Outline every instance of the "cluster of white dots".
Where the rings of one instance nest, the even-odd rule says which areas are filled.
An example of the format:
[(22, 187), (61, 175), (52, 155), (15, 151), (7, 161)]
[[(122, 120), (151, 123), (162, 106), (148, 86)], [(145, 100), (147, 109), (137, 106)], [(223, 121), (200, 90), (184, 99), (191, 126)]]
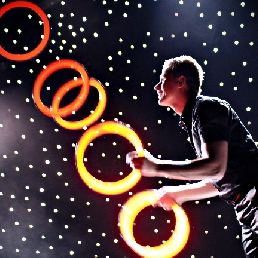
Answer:
[[(61, 37), (62, 35), (61, 29), (63, 29), (66, 25), (70, 33), (72, 38), (78, 37), (82, 38), (82, 43), (85, 44), (91, 39), (86, 39), (83, 35), (86, 29), (86, 25), (80, 27), (77, 32), (73, 24), (64, 25), (63, 19), (64, 20), (67, 14), (60, 13), (60, 19), (62, 20), (57, 23), (57, 27), (61, 30), (57, 32), (57, 36)], [(65, 51), (67, 46), (73, 40), (69, 39), (62, 39), (61, 43), (58, 47), (60, 51)], [(17, 79), (7, 79), (5, 83), (9, 84), (14, 83), (20, 85), (26, 84), (22, 77)], [(73, 54), (80, 47), (76, 44), (72, 44), (67, 48), (69, 54)], [(47, 64), (42, 64), (41, 58), (36, 58), (34, 63), (41, 65), (44, 70), (47, 66)], [(55, 59), (60, 61), (60, 56), (55, 53), (50, 47), (48, 53), (56, 55)], [(94, 31), (92, 35), (94, 39), (101, 37), (100, 32)], [(115, 73), (117, 68), (109, 64), (108, 71)], [(232, 45), (238, 46), (242, 42), (236, 38)], [(212, 50), (215, 55), (219, 52), (219, 47), (214, 47)], [(108, 55), (107, 60), (111, 62), (115, 59), (113, 55)], [(209, 24), (206, 30), (214, 30), (214, 24)], [(88, 18), (86, 17), (80, 17), (83, 23), (87, 24)], [(190, 32), (184, 31), (182, 33), (185, 38), (189, 37)], [(148, 49), (148, 44), (144, 43), (140, 45), (142, 49)], [(222, 30), (221, 34), (224, 38), (230, 33)], [(110, 15), (114, 14), (114, 10), (108, 9), (106, 14)], [(57, 44), (58, 40), (53, 38), (50, 42), (53, 45)], [(122, 50), (117, 49), (117, 55), (121, 57), (123, 54)], [(126, 64), (133, 65), (133, 61), (130, 59), (126, 59)], [(248, 61), (243, 59), (242, 64), (244, 67), (248, 66)], [(123, 18), (129, 18), (128, 12), (124, 12), (122, 15)], [(179, 35), (172, 33), (171, 35), (171, 39), (176, 39)], [(217, 16), (220, 17), (225, 14), (221, 11), (217, 11)], [(245, 24), (240, 22), (239, 27), (241, 29), (245, 29)], [(124, 89), (121, 87), (117, 89), (120, 94), (124, 93)], [(138, 95), (133, 95), (131, 100), (139, 100)], [(56, 148), (58, 150), (62, 150), (62, 145), (57, 143)], [(51, 160), (46, 158), (45, 163), (47, 165), (51, 165)], [(160, 42), (165, 40), (165, 36), (159, 36), (158, 38)], [(19, 44), (18, 39), (13, 39), (12, 41), (14, 45)], [(159, 58), (159, 53), (154, 51), (153, 55), (155, 58)], [(147, 85), (143, 82), (139, 82), (139, 86), (143, 88)], [(124, 78), (125, 81), (129, 81), (133, 79), (126, 75)], [(27, 140), (26, 134), (22, 134), (20, 136), (23, 140)], [(127, 48), (133, 50), (137, 47), (132, 44)], [(140, 9), (144, 7), (141, 3), (138, 3), (136, 7)], [(39, 188), (39, 193), (44, 193), (45, 189), (43, 187)], [(35, 122), (37, 118), (28, 118), (31, 123)], [(201, 12), (199, 15), (201, 19), (205, 17), (205, 13)], [(148, 37), (152, 36), (152, 32), (148, 31), (145, 33)], [(236, 77), (237, 71), (232, 71), (230, 75)], [(248, 113), (253, 109), (249, 106), (245, 108)], [(118, 41), (122, 44), (126, 41), (119, 37)], [(248, 43), (250, 47), (254, 46), (255, 42), (251, 41)], [(10, 207), (9, 209), (10, 213), (15, 211), (15, 207)], [(20, 221), (15, 221), (14, 223), (15, 227), (20, 225)], [(59, 171), (55, 173), (60, 177), (64, 174), (63, 173)], [(103, 26), (107, 27), (110, 26), (110, 23), (106, 21)], [(18, 34), (27, 33), (19, 29), (17, 29)], [(18, 114), (14, 116), (17, 119), (24, 119)], [(128, 6), (133, 2), (125, 1), (125, 6)], [(3, 29), (6, 34), (8, 34), (9, 30), (7, 27)], [(28, 46), (23, 46), (25, 52), (29, 51)], [(33, 75), (34, 69), (30, 68), (28, 72)], [(248, 78), (248, 82), (252, 83), (255, 78)], [(35, 168), (32, 163), (27, 166), (31, 169)], [(241, 2), (240, 5), (243, 9), (245, 6), (245, 2)], [(208, 47), (208, 43), (204, 42), (202, 44), (203, 47)], [(219, 85), (221, 87), (225, 86), (225, 82), (220, 82)], [(43, 146), (42, 151), (44, 152), (48, 152), (47, 148)], [(48, 175), (44, 172), (41, 174), (44, 179)], [(69, 17), (77, 17), (72, 11)], [(180, 13), (174, 13), (174, 17), (180, 17)], [(25, 236), (21, 238), (23, 242), (28, 241)], [(256, 13), (252, 12), (249, 15), (254, 18)], [(208, 66), (208, 60), (204, 60), (203, 64)], [(158, 119), (156, 124), (162, 124), (162, 120)], [(181, 0), (177, 3), (181, 5), (186, 4)], [(120, 111), (119, 110), (118, 115), (123, 116), (124, 112)], [(20, 168), (16, 166), (14, 171), (19, 172)], [(25, 195), (25, 201), (30, 201), (29, 197)], [(150, 216), (150, 220), (156, 220), (155, 216)], [(25, 102), (30, 103), (30, 99), (26, 97)], [(6, 177), (5, 173), (0, 173), (2, 178)], [(93, 230), (89, 228), (87, 232), (92, 234)], [(113, 240), (115, 244), (119, 242), (118, 238)], [(74, 251), (70, 249), (69, 254), (74, 255)], [(62, 6), (66, 5), (66, 1), (61, 1)], [(16, 64), (11, 64), (12, 69), (16, 68)], [(68, 157), (63, 157), (64, 162), (68, 161)], [(46, 203), (43, 202), (39, 205), (46, 207)], [(107, 233), (102, 232), (102, 237), (106, 237)], [(102, 5), (107, 5), (107, 1), (102, 1)], [(105, 82), (105, 86), (110, 86), (110, 82)], [(57, 194), (55, 199), (59, 200), (61, 197)], [(203, 234), (208, 234), (210, 230), (205, 230)], [(199, 1), (196, 6), (201, 8), (201, 4)], [(18, 151), (14, 149), (14, 154), (19, 155)], [(13, 193), (10, 198), (15, 200), (15, 196)], [(69, 201), (74, 202), (75, 198), (71, 197)], [(102, 245), (97, 241), (96, 246), (100, 247)], [(222, 215), (218, 215), (217, 218), (222, 220)], [(51, 22), (51, 14), (47, 14), (47, 15)], [(44, 130), (39, 130), (39, 134), (43, 134)], [(102, 152), (101, 156), (105, 158), (106, 154)], [(7, 155), (5, 153), (2, 158), (7, 159)], [(53, 212), (58, 213), (59, 209), (54, 209)], [(65, 229), (69, 229), (69, 225), (64, 225)], [(228, 226), (224, 225), (224, 230), (228, 230)], [(153, 233), (158, 233), (159, 229), (155, 229)], [(53, 245), (48, 247), (50, 250), (54, 249)], [(36, 254), (40, 254), (41, 250), (36, 250)], [(230, 16), (234, 17), (235, 13), (231, 12)], [(49, 219), (48, 222), (52, 223), (54, 219)], [(32, 16), (28, 14), (28, 19), (32, 19)], [(5, 91), (1, 89), (1, 94), (5, 94)], [(144, 126), (143, 129), (148, 130), (148, 126)], [(123, 172), (119, 171), (119, 175), (123, 176)], [(65, 186), (69, 186), (69, 182), (65, 182)], [(106, 198), (106, 202), (110, 202), (110, 198)], [(211, 205), (211, 201), (207, 201), (207, 205)], [(6, 233), (6, 229), (2, 229), (2, 233)], [(59, 239), (63, 239), (63, 236), (59, 234)], [(146, 146), (152, 146), (149, 141)], [(90, 201), (85, 204), (90, 207)], [(26, 186), (25, 189), (29, 190), (30, 186)], [(35, 227), (30, 223), (29, 228)], [(158, 183), (162, 186), (162, 179)], [(42, 239), (46, 238), (46, 236), (42, 234)], [(239, 87), (232, 88), (237, 91)], [(152, 69), (155, 74), (157, 69)], [(118, 117), (113, 119), (118, 122)], [(0, 196), (5, 195), (0, 191)], [(171, 111), (171, 109), (167, 107), (167, 111)], [(0, 127), (4, 127), (4, 124), (0, 124)], [(71, 215), (71, 218), (75, 218), (75, 215)], [(240, 239), (239, 234), (235, 238)], [(78, 241), (78, 244), (82, 244), (82, 241)], [(40, 20), (38, 24), (43, 25)], [(57, 132), (60, 130), (56, 129), (53, 131)], [(116, 142), (111, 143), (116, 146)], [(75, 147), (74, 142), (71, 147)], [(119, 154), (116, 158), (121, 158)], [(199, 204), (199, 200), (194, 203)], [(28, 213), (33, 210), (28, 209)], [(5, 247), (0, 246), (0, 250)], [(247, 125), (251, 124), (250, 120)], [(5, 4), (5, 0), (1, 1)], [(118, 0), (114, 0), (114, 2), (118, 2)], [(46, 90), (50, 90), (49, 86)], [(89, 146), (93, 146), (92, 142)], [(157, 158), (161, 158), (160, 154)], [(128, 195), (132, 195), (131, 191)], [(166, 223), (170, 223), (169, 219)], [(18, 248), (15, 252), (19, 252)], [(85, 157), (85, 162), (88, 160)], [(191, 258), (195, 257), (193, 254)], [(99, 257), (96, 254), (95, 257)]]

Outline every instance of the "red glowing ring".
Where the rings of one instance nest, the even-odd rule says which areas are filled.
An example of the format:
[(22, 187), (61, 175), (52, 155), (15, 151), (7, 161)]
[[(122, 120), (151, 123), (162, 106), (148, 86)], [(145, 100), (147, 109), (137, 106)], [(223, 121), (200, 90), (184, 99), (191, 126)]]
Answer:
[[(33, 93), (33, 98), (36, 105), (41, 112), (47, 116), (51, 117), (58, 116), (64, 117), (70, 115), (73, 111), (77, 111), (84, 103), (88, 95), (89, 91), (89, 83), (90, 79), (87, 73), (82, 65), (73, 60), (64, 59), (62, 60), (53, 62), (49, 65), (48, 65), (46, 69), (42, 70), (36, 79), (34, 84)], [(52, 73), (56, 71), (64, 68), (68, 68), (73, 69), (77, 71), (81, 74), (82, 79), (79, 83), (82, 85), (81, 90), (76, 99), (68, 105), (62, 108), (58, 108), (55, 104), (55, 108), (51, 108), (51, 109), (43, 104), (40, 97), (41, 88), (42, 88), (45, 81)], [(70, 81), (62, 86), (62, 92), (65, 91), (67, 92), (69, 89)], [(60, 95), (60, 90), (59, 93)]]
[(43, 10), (36, 5), (26, 1), (18, 1), (7, 4), (1, 8), (0, 9), (0, 18), (1, 18), (3, 14), (14, 8), (21, 7), (23, 7), (31, 9), (39, 15), (42, 20), (44, 24), (44, 36), (42, 40), (38, 46), (33, 50), (28, 53), (24, 54), (14, 54), (10, 53), (5, 50), (0, 46), (0, 54), (6, 58), (11, 60), (18, 61), (25, 61), (33, 58), (42, 52), (45, 47), (46, 46), (50, 36), (50, 26), (49, 21), (46, 15)]
[[(106, 106), (106, 94), (104, 86), (97, 80), (91, 77), (90, 82), (90, 86), (94, 87), (98, 90), (99, 94), (99, 102), (94, 112), (84, 119), (77, 121), (72, 122), (70, 121), (66, 121), (59, 116), (54, 116), (55, 121), (64, 128), (72, 130), (80, 129), (86, 126), (86, 127), (92, 124), (98, 119), (100, 118), (104, 111)], [(67, 93), (67, 89), (65, 88), (71, 89), (78, 86), (82, 85), (83, 83), (82, 79), (81, 78), (76, 81), (73, 80), (62, 86), (56, 93), (53, 99), (52, 106), (53, 110), (58, 110), (59, 105), (61, 100), (66, 93)]]
[(140, 157), (144, 157), (144, 150), (141, 141), (138, 136), (133, 130), (126, 126), (122, 124), (111, 121), (105, 121), (107, 122), (100, 123), (89, 128), (83, 135), (79, 141), (76, 150), (76, 162), (79, 173), (82, 179), (88, 187), (97, 192), (108, 195), (115, 195), (123, 193), (127, 191), (133, 187), (141, 178), (141, 174), (139, 170), (134, 170), (126, 177), (116, 182), (104, 182), (93, 177), (88, 171), (84, 164), (84, 154), (88, 145), (96, 138), (102, 135), (107, 134), (116, 134), (124, 137), (132, 143)]
[(149, 258), (169, 258), (173, 257), (179, 253), (183, 249), (187, 242), (189, 236), (190, 228), (187, 216), (182, 208), (176, 203), (172, 204), (172, 209), (175, 214), (176, 219), (176, 223), (175, 228), (172, 235), (165, 243), (158, 246), (153, 247), (147, 246), (142, 246), (137, 243), (133, 235), (133, 225), (136, 217), (140, 211), (148, 206), (153, 205), (157, 202), (157, 198), (154, 192), (150, 190), (139, 193), (133, 196), (126, 202), (121, 211), (119, 215), (119, 221), (120, 229), (122, 236), (127, 244), (137, 253), (142, 257)]

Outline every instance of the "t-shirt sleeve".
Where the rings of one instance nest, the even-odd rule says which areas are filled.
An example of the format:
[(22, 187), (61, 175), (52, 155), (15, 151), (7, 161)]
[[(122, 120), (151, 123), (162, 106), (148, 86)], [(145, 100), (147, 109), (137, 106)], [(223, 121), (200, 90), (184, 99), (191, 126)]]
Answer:
[(196, 112), (197, 116), (197, 129), (202, 143), (205, 143), (217, 141), (228, 141), (229, 135), (229, 108), (222, 103), (216, 102), (204, 102), (199, 105)]

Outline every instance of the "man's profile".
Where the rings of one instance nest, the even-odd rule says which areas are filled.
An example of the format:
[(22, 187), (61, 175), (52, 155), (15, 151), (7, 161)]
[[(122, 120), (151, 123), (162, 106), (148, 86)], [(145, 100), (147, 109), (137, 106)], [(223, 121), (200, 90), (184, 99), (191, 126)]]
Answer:
[(189, 161), (177, 161), (156, 159), (146, 151), (144, 158), (139, 158), (136, 152), (127, 153), (127, 161), (134, 168), (140, 169), (143, 176), (152, 177), (163, 177), (181, 180), (201, 180), (200, 182), (187, 185), (173, 186), (165, 186), (160, 189), (156, 190), (159, 200), (158, 205), (167, 210), (171, 209), (171, 198), (180, 204), (187, 201), (203, 199), (218, 196), (234, 206), (237, 218), (242, 228), (242, 242), (247, 258), (258, 258), (258, 168), (258, 150), (251, 135), (243, 124), (234, 110), (229, 103), (216, 97), (211, 97), (199, 95), (203, 80), (203, 70), (196, 60), (189, 56), (179, 56), (165, 61), (159, 82), (154, 88), (157, 92), (159, 105), (171, 107), (180, 117), (180, 126), (188, 133), (191, 144), (195, 151), (197, 159)]

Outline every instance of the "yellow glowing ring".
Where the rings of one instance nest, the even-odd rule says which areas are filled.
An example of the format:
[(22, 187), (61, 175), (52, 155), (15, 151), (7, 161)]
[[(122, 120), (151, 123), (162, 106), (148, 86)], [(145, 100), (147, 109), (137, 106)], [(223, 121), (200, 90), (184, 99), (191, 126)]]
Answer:
[(33, 50), (28, 53), (24, 54), (14, 54), (10, 53), (5, 50), (0, 46), (0, 54), (6, 58), (11, 60), (18, 61), (23, 61), (28, 60), (33, 58), (42, 52), (47, 44), (48, 41), (50, 36), (50, 26), (49, 21), (46, 15), (43, 10), (36, 5), (27, 1), (17, 1), (7, 4), (1, 8), (0, 9), (0, 18), (7, 12), (12, 9), (14, 8), (21, 7), (28, 8), (32, 10), (38, 14), (42, 20), (44, 25), (44, 36), (40, 44)]
[(116, 134), (124, 137), (132, 143), (141, 158), (144, 156), (144, 150), (141, 141), (138, 136), (133, 130), (122, 124), (111, 121), (105, 121), (107, 122), (100, 123), (89, 128), (82, 136), (78, 143), (76, 150), (76, 160), (78, 171), (82, 179), (85, 183), (90, 188), (99, 193), (110, 195), (114, 195), (123, 193), (127, 191), (133, 187), (141, 178), (141, 174), (139, 170), (134, 170), (126, 177), (116, 182), (104, 182), (93, 177), (87, 170), (83, 162), (84, 158), (84, 154), (88, 145), (96, 138), (102, 135), (107, 134)]
[(179, 205), (175, 203), (172, 205), (172, 209), (175, 214), (176, 219), (176, 223), (174, 231), (172, 235), (165, 243), (158, 246), (152, 247), (142, 246), (137, 243), (133, 235), (133, 225), (136, 217), (140, 211), (148, 206), (157, 203), (157, 198), (152, 190), (148, 190), (139, 193), (133, 196), (126, 202), (121, 211), (119, 217), (120, 229), (123, 237), (126, 243), (137, 253), (141, 256), (147, 258), (170, 258), (176, 255), (183, 249), (187, 242), (189, 235), (190, 231), (190, 227), (187, 216), (184, 211)]
[[(35, 81), (33, 91), (33, 98), (36, 105), (41, 112), (47, 116), (51, 117), (54, 116), (59, 116), (63, 117), (72, 114), (73, 111), (77, 111), (84, 103), (88, 95), (89, 91), (89, 82), (90, 80), (88, 75), (83, 66), (76, 61), (67, 59), (62, 60), (53, 62), (47, 66), (47, 68), (41, 71)], [(82, 85), (81, 90), (76, 99), (68, 105), (60, 109), (56, 109), (50, 108), (44, 105), (41, 101), (40, 95), (41, 89), (45, 81), (52, 73), (56, 71), (64, 68), (68, 68), (73, 69), (77, 71), (81, 74), (82, 79), (81, 84)], [(62, 90), (70, 91), (69, 90), (67, 83), (63, 85)]]
[[(91, 77), (90, 82), (90, 86), (94, 87), (98, 90), (99, 94), (99, 102), (94, 112), (84, 119), (83, 120), (71, 122), (72, 121), (66, 121), (59, 116), (54, 116), (55, 121), (60, 125), (65, 128), (67, 129), (74, 130), (83, 128), (84, 126), (88, 126), (95, 122), (103, 113), (105, 109), (106, 105), (106, 94), (104, 86), (97, 80)], [(53, 99), (52, 106), (53, 111), (58, 110), (58, 109), (60, 102), (63, 97), (67, 92), (69, 90), (75, 87), (79, 86), (83, 84), (83, 79), (79, 79), (76, 81), (73, 80), (62, 86), (56, 93)]]

